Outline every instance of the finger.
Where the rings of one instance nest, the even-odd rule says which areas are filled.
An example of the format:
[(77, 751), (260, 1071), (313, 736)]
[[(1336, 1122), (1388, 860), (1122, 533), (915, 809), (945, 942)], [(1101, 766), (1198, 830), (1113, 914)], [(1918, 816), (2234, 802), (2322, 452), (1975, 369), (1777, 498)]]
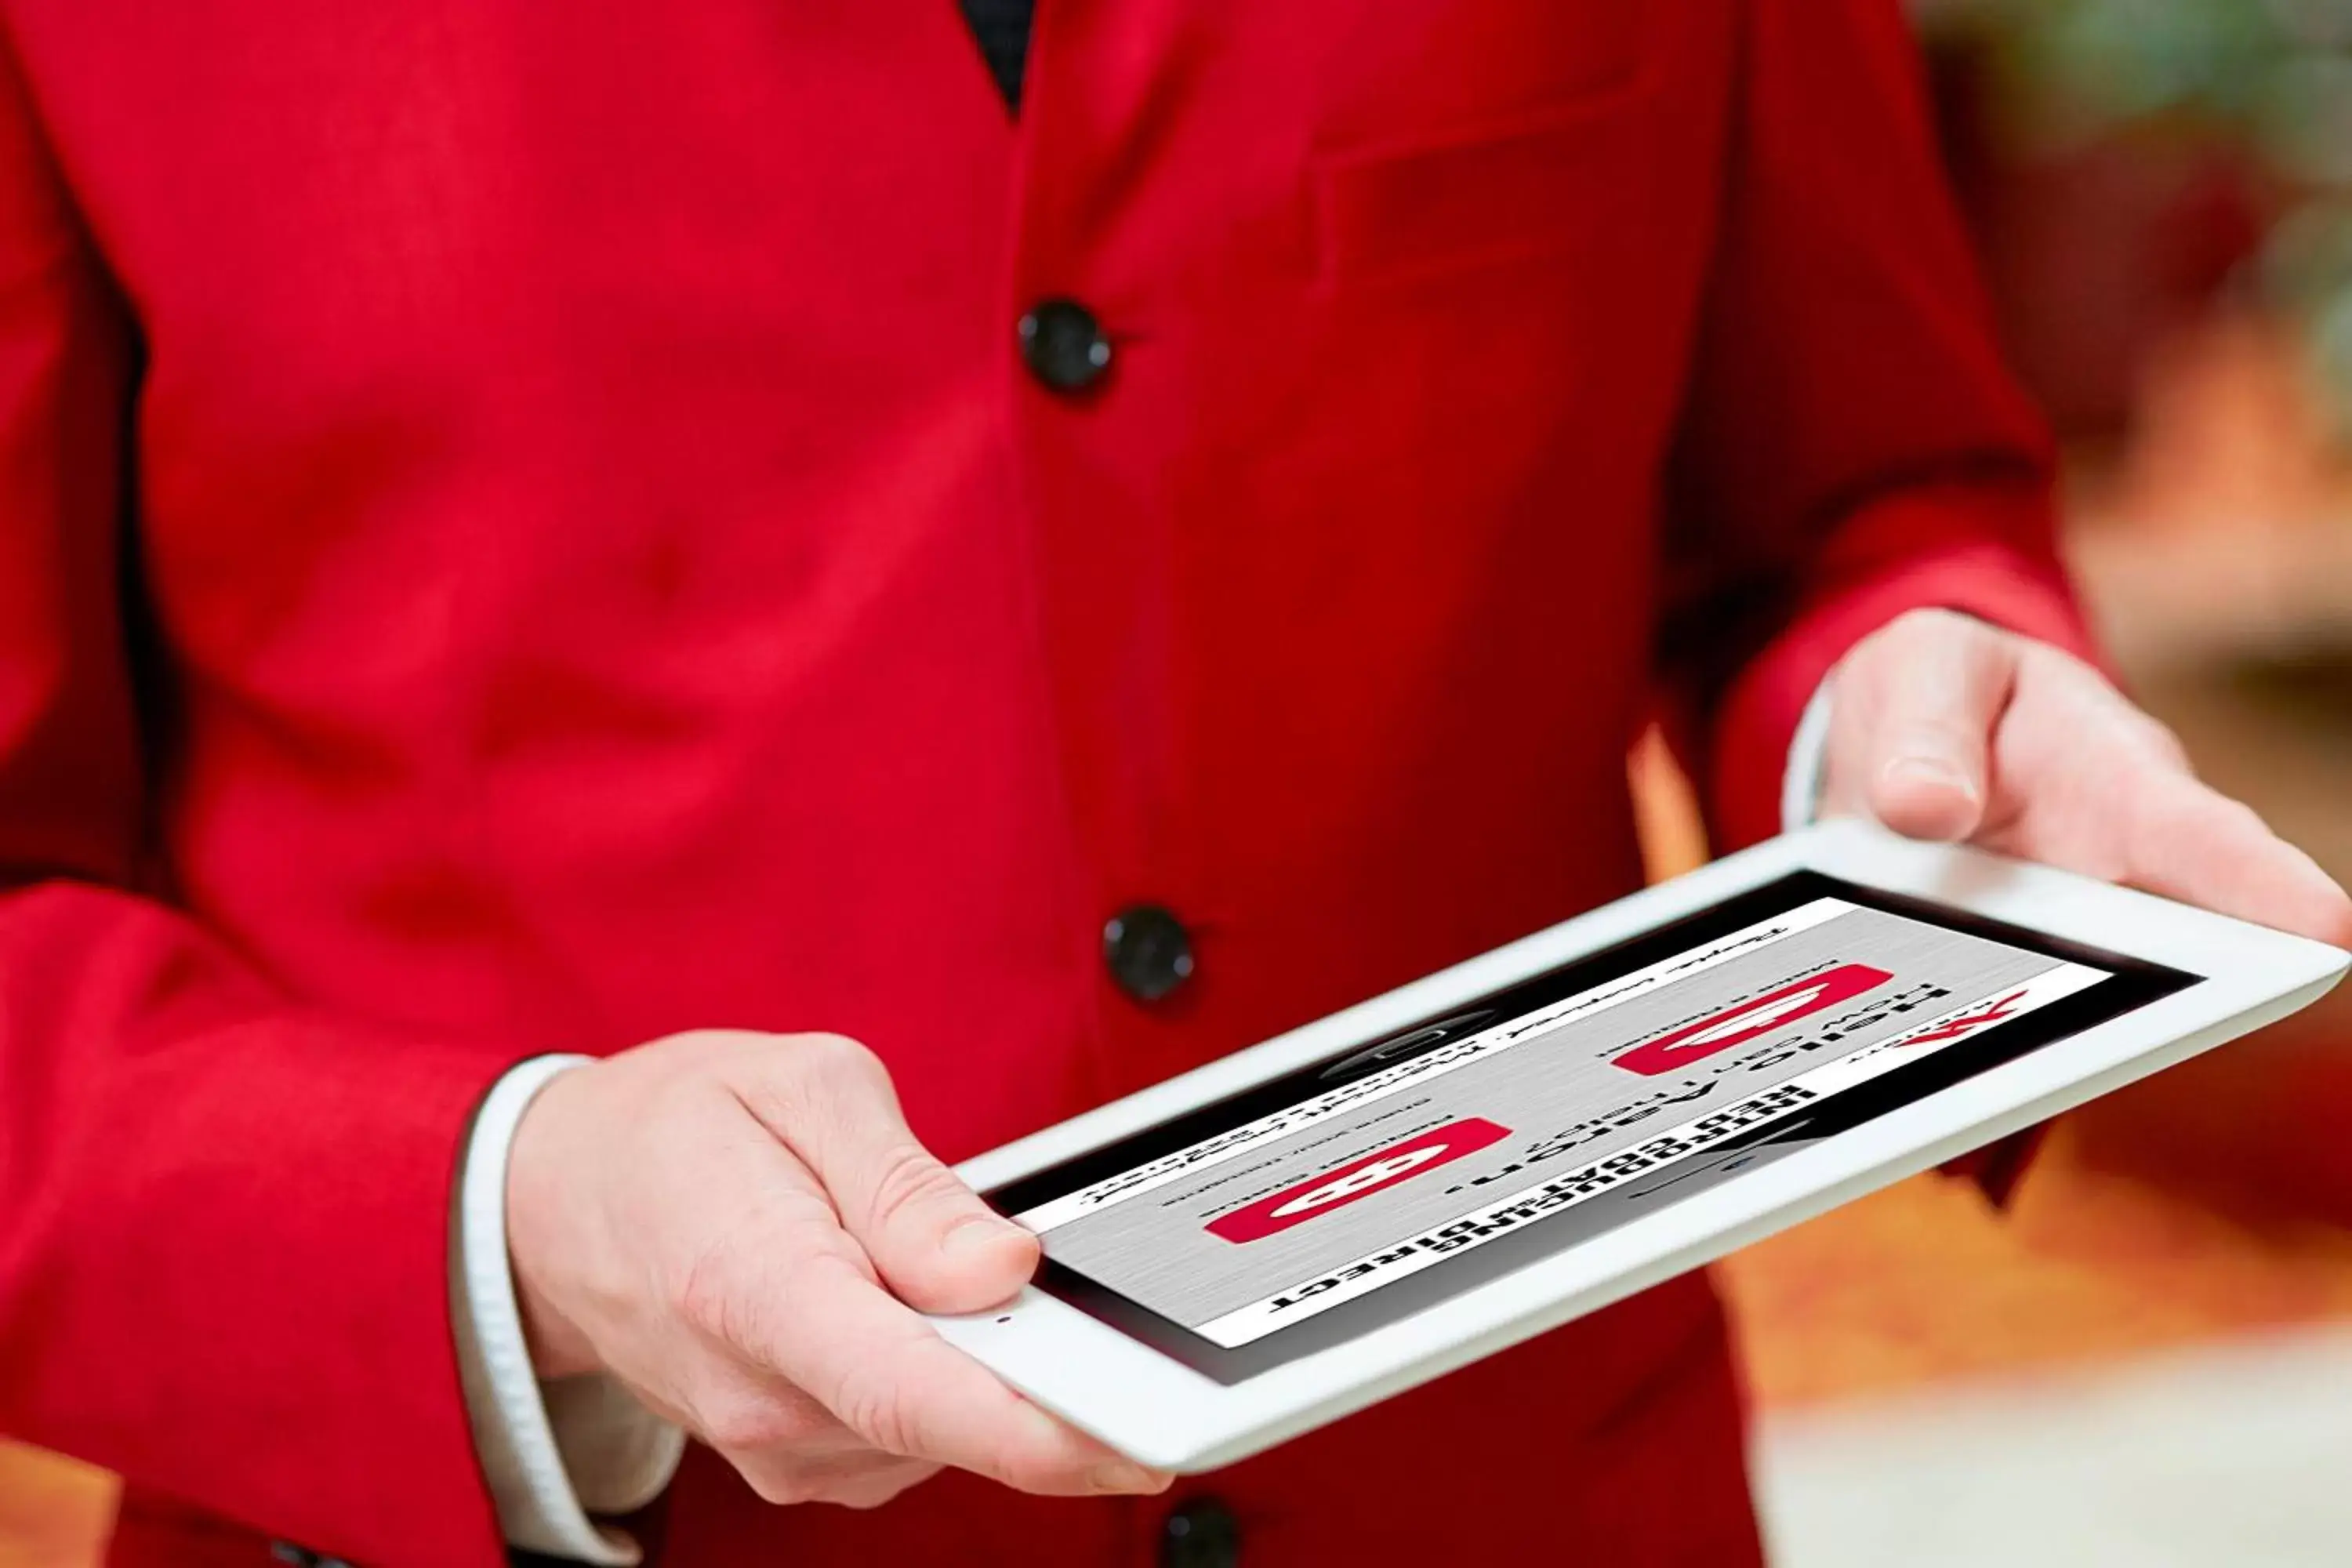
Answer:
[(857, 1509), (876, 1508), (939, 1472), (942, 1466), (866, 1451), (860, 1456), (815, 1461), (785, 1449), (771, 1453), (730, 1453), (725, 1456), (757, 1497), (775, 1506), (794, 1506), (814, 1502), (829, 1502)]
[(811, 1479), (811, 1500), (828, 1502), (856, 1510), (875, 1509), (940, 1472), (943, 1467), (928, 1461), (896, 1458), (870, 1461), (856, 1466), (845, 1464), (837, 1473), (827, 1471)]
[(730, 1354), (712, 1388), (705, 1391), (684, 1424), (722, 1455), (762, 1500), (782, 1506), (831, 1499), (845, 1489), (859, 1489), (867, 1476), (920, 1463), (881, 1452), (849, 1429), (819, 1403), (770, 1373)]
[(2252, 810), (2184, 775), (2152, 773), (2141, 777), (2125, 798), (2126, 880), (2144, 890), (2341, 946), (2352, 945), (2352, 899), (2303, 851), (2276, 837)]
[(804, 1469), (847, 1461), (896, 1462), (903, 1456), (885, 1455), (839, 1420), (824, 1405), (731, 1346), (728, 1346), (709, 1384), (689, 1402), (691, 1408), (679, 1422), (723, 1454), (757, 1484), (761, 1475), (790, 1476)]
[(967, 1469), (1025, 1491), (1049, 1495), (1154, 1492), (1165, 1489), (1170, 1478), (1139, 1466), (1019, 1397), (981, 1365), (940, 1339), (923, 1320), (838, 1258), (820, 1256), (795, 1259), (783, 1289), (768, 1293), (770, 1307), (738, 1318), (750, 1331), (741, 1349), (815, 1398), (863, 1441), (886, 1452)]
[[(814, 1400), (766, 1374), (744, 1366), (714, 1402), (718, 1407), (707, 1424), (722, 1431), (726, 1438), (713, 1443), (760, 1498), (779, 1505), (824, 1500), (859, 1508), (875, 1507), (939, 1470), (938, 1464), (882, 1452), (857, 1436)], [(699, 1421), (694, 1428), (708, 1439), (710, 1434)]]
[(1839, 671), (1836, 700), (1841, 706), (1852, 702), (1858, 739), (1848, 743), (1854, 754), (1838, 760), (1860, 783), (1864, 808), (1889, 828), (1910, 837), (1938, 841), (1964, 840), (1982, 821), (1990, 787), (1990, 741), (2013, 690), (2019, 653), (2014, 638), (1967, 617), (1938, 612), (1906, 616), (1861, 647)]
[(886, 1068), (865, 1047), (838, 1037), (809, 1036), (772, 1042), (750, 1081), (738, 1089), (746, 1108), (807, 1164), (828, 1192), (844, 1226), (859, 1244), (894, 1293), (923, 1311), (978, 1312), (1012, 1298), (1034, 1272), (1040, 1254), (1034, 1236), (996, 1215), (920, 1143), (908, 1127)]

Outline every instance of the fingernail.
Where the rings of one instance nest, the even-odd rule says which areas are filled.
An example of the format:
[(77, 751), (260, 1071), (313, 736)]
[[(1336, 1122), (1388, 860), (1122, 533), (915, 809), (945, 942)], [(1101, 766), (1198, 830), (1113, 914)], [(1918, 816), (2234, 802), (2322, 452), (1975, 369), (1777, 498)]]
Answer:
[(941, 1238), (941, 1248), (948, 1256), (958, 1258), (972, 1256), (992, 1246), (1001, 1244), (1007, 1236), (1020, 1234), (1018, 1227), (992, 1215), (973, 1215), (955, 1222)]
[(1888, 781), (1927, 784), (1954, 791), (1973, 803), (1979, 795), (1975, 780), (1957, 766), (1940, 758), (1915, 755), (1896, 758), (1886, 765), (1884, 774)]
[(1090, 1482), (1097, 1491), (1130, 1493), (1158, 1490), (1166, 1484), (1165, 1479), (1158, 1473), (1131, 1463), (1123, 1462), (1100, 1465), (1090, 1473)]

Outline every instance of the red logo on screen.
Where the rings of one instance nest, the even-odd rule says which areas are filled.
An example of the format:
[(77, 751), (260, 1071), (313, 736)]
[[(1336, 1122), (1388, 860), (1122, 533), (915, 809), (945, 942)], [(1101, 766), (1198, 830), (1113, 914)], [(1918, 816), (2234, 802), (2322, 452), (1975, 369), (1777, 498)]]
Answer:
[(1213, 1220), (1205, 1228), (1228, 1242), (1244, 1243), (1273, 1235), (1488, 1146), (1509, 1135), (1509, 1130), (1481, 1118), (1458, 1121), (1366, 1156)]
[(1889, 973), (1862, 964), (1846, 964), (1818, 976), (1789, 985), (1636, 1047), (1615, 1058), (1614, 1065), (1646, 1077), (1675, 1071), (1871, 990), (1893, 978)]
[(1927, 1031), (1898, 1042), (1906, 1048), (1927, 1043), (1946, 1041), (1962, 1037), (1979, 1028), (2004, 1022), (2016, 1016), (2011, 1009), (2013, 1005), (2024, 999), (2028, 992), (2021, 990), (1979, 1007), (1977, 1011), (1952, 1018)]

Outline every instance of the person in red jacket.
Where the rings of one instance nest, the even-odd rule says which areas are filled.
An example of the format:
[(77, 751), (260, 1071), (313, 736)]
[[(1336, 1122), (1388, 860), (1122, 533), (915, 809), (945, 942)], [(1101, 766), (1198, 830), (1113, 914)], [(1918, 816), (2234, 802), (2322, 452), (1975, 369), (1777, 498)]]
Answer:
[(479, 1567), (528, 1556), (719, 1564), (1756, 1561), (1722, 1315), (1693, 1276), (1222, 1473), (1169, 1487), (1041, 1414), (929, 1334), (914, 1310), (984, 1306), (1017, 1287), (1035, 1253), (945, 1172), (952, 1161), (1630, 890), (1640, 881), (1622, 759), (1645, 714), (1667, 713), (1726, 847), (1827, 808), (2059, 862), (2322, 936), (2352, 923), (2326, 878), (2189, 775), (2173, 744), (2098, 675), (2053, 552), (2047, 442), (2000, 365), (1951, 215), (1895, 0), (1318, 0), (1243, 8), (1171, 0), (820, 4), (0, 0), (0, 1427), (125, 1473), (115, 1565)]

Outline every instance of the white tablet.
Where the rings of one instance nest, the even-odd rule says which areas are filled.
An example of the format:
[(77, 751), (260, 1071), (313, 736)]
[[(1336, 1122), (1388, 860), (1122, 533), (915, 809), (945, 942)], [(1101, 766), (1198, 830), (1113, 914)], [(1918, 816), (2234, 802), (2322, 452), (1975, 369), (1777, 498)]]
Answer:
[(2066, 874), (1839, 824), (1774, 840), (970, 1161), (960, 1173), (1044, 1241), (1042, 1272), (1014, 1303), (993, 1313), (935, 1320), (945, 1335), (1042, 1405), (1140, 1461), (1184, 1473), (1227, 1463), (1595, 1310), (1850, 1199), (2041, 1121), (2309, 1004), (2337, 981), (2348, 959), (2338, 950)]

